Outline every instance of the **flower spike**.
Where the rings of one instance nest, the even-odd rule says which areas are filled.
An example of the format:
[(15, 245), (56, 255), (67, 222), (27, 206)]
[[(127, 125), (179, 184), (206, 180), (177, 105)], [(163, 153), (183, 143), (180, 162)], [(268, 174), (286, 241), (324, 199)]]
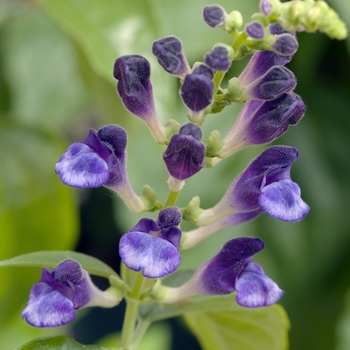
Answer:
[(148, 127), (158, 143), (165, 143), (166, 139), (164, 128), (157, 117), (154, 105), (152, 89), (152, 85), (150, 81), (150, 64), (144, 57), (137, 55), (130, 55), (126, 56), (122, 56), (115, 61), (114, 68), (114, 77), (118, 80), (117, 89), (120, 96), (125, 106), (129, 111), (143, 120)]

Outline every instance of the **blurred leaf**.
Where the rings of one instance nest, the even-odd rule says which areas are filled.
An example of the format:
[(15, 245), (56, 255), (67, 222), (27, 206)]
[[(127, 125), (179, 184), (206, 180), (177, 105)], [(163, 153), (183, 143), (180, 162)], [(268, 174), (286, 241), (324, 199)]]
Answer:
[[(262, 308), (250, 309), (239, 306), (231, 299), (217, 299), (219, 300), (209, 301), (203, 304), (199, 303), (188, 310), (184, 315), (185, 322), (199, 340), (203, 350), (210, 350), (214, 349), (227, 350), (235, 349), (246, 350), (280, 350), (288, 348), (288, 336), (289, 322), (286, 314), (284, 310), (281, 306), (277, 305)], [(201, 311), (201, 307), (207, 311)]]
[(82, 265), (83, 269), (87, 270), (90, 274), (107, 278), (109, 278), (111, 275), (119, 277), (117, 273), (107, 265), (101, 261), (91, 256), (84, 254), (72, 251), (56, 251), (42, 251), (30, 253), (22, 255), (6, 260), (0, 261), (0, 267), (17, 266), (44, 267), (48, 268), (52, 268), (56, 266), (61, 262), (66, 259), (72, 259), (78, 261)]
[(11, 108), (11, 118), (23, 124), (54, 130), (70, 123), (73, 115), (78, 111), (87, 100), (87, 94), (80, 78), (72, 42), (39, 11), (34, 6), (27, 4), (13, 4), (9, 16), (1, 28), (0, 32), (2, 39), (1, 53), (3, 66), (3, 74), (9, 89)]
[(82, 349), (97, 350), (101, 350), (106, 349), (100, 346), (90, 345), (82, 345), (71, 339), (65, 336), (56, 336), (54, 337), (50, 337), (38, 339), (33, 340), (28, 343), (21, 346), (16, 350), (48, 350), (46, 349), (55, 350), (75, 350)]

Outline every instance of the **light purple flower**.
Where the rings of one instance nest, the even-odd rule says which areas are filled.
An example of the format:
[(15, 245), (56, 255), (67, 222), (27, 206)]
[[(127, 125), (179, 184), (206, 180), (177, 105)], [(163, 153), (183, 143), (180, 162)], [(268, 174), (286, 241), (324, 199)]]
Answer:
[(187, 123), (181, 127), (178, 134), (173, 135), (166, 150), (163, 154), (163, 158), (167, 167), (169, 174), (173, 177), (179, 180), (184, 180), (192, 176), (203, 168), (205, 164), (204, 160), (205, 156), (205, 146), (200, 141), (202, 137), (202, 132), (199, 126), (192, 123)]
[(119, 253), (122, 260), (127, 267), (135, 271), (142, 271), (143, 276), (150, 278), (159, 278), (174, 272), (179, 266), (181, 261), (181, 257), (179, 253), (179, 248), (181, 237), (181, 230), (177, 227), (181, 221), (182, 215), (177, 207), (169, 207), (160, 211), (158, 217), (157, 221), (146, 218), (140, 220), (137, 225), (126, 234), (121, 237), (119, 248)]
[(67, 259), (62, 262), (52, 270), (42, 268), (42, 275), (38, 283), (32, 287), (27, 305), (21, 316), (26, 320), (26, 322), (35, 327), (56, 327), (61, 326), (73, 321), (75, 318), (75, 310), (90, 306), (97, 306), (112, 307), (118, 304), (119, 301), (113, 295), (108, 292), (103, 292), (95, 287), (90, 278), (89, 274), (81, 268), (80, 264), (73, 260)]
[(301, 221), (308, 213), (310, 208), (301, 198), (301, 192), (299, 186), (291, 180), (290, 173), (292, 165), (298, 156), (298, 151), (294, 148), (286, 146), (273, 146), (263, 151), (231, 184), (226, 193), (219, 203), (212, 208), (204, 211), (195, 220), (197, 225), (202, 226), (206, 226), (232, 214), (252, 212), (260, 209), (271, 216), (284, 221), (293, 222)]
[(211, 27), (216, 28), (224, 28), (227, 15), (225, 11), (221, 6), (217, 5), (212, 5), (204, 7), (203, 12), (203, 18), (206, 23)]
[(218, 295), (229, 294), (233, 292), (237, 292), (236, 299), (237, 303), (242, 306), (251, 308), (267, 306), (274, 304), (282, 297), (283, 292), (264, 272), (260, 265), (254, 263), (251, 257), (264, 248), (264, 242), (258, 238), (248, 237), (241, 237), (228, 241), (219, 253), (200, 267), (186, 284), (178, 288), (170, 288), (163, 302), (170, 303), (196, 295)]
[(125, 202), (130, 209), (135, 212), (142, 212), (145, 208), (140, 198), (134, 193), (129, 181), (126, 170), (126, 156), (127, 135), (124, 129), (117, 125), (106, 125), (97, 132), (91, 129), (87, 138), (83, 141), (79, 143), (73, 143), (67, 150), (59, 160), (55, 167), (55, 171), (59, 176), (61, 180), (64, 184), (72, 187), (85, 188), (93, 188), (105, 186), (115, 191)]
[(119, 58), (115, 61), (113, 73), (114, 77), (118, 80), (117, 90), (125, 106), (129, 111), (142, 119), (146, 124), (155, 138), (160, 143), (165, 143), (166, 139), (164, 128), (158, 118), (155, 109), (153, 98), (152, 85), (150, 81), (150, 64), (145, 57), (138, 55), (127, 55)]
[(184, 78), (185, 75), (189, 73), (190, 69), (185, 56), (183, 52), (182, 45), (181, 41), (177, 37), (173, 36), (168, 36), (170, 37), (165, 37), (154, 42), (152, 48), (152, 52), (157, 58), (160, 64), (168, 73)]
[(247, 146), (268, 143), (276, 139), (282, 135), (287, 131), (289, 126), (293, 126), (297, 124), (304, 115), (306, 110), (306, 106), (298, 95), (292, 92), (282, 94), (282, 95), (275, 99), (266, 101), (260, 100), (249, 100), (244, 106), (238, 116), (233, 127), (223, 141), (224, 145), (219, 152), (219, 157), (224, 158)]

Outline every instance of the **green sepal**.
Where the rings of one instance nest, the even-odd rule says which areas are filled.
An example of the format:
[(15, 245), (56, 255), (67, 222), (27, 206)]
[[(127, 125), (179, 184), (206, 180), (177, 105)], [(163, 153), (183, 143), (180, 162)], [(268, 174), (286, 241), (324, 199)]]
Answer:
[(180, 126), (181, 126), (179, 122), (175, 120), (171, 119), (169, 120), (168, 120), (165, 126), (165, 131), (168, 142), (169, 142), (172, 136), (178, 133), (179, 133)]
[(231, 32), (240, 28), (243, 24), (243, 19), (242, 14), (238, 11), (231, 11), (233, 12), (229, 13), (226, 19), (225, 24), (225, 30), (229, 32)]
[(88, 272), (93, 275), (104, 277), (108, 279), (112, 276), (118, 279), (120, 279), (119, 275), (111, 268), (100, 260), (88, 255), (72, 251), (56, 251), (41, 251), (20, 255), (16, 257), (9, 259), (0, 261), (0, 267), (13, 266), (22, 267), (20, 266), (53, 268), (61, 262), (66, 259), (71, 259), (75, 260), (81, 264), (82, 268)]
[(219, 131), (217, 130), (213, 130), (210, 134), (208, 138), (206, 149), (206, 156), (209, 157), (217, 157), (220, 150), (223, 148), (224, 144), (221, 139), (221, 135)]
[(60, 335), (59, 336), (47, 337), (35, 339), (17, 348), (17, 350), (48, 350), (46, 349), (55, 350), (77, 350), (81, 349), (94, 350), (107, 350), (107, 348), (95, 345), (83, 345), (66, 336)]
[(152, 188), (148, 185), (144, 185), (143, 188), (143, 196), (140, 197), (145, 206), (146, 210), (151, 212), (154, 211), (159, 210), (163, 207), (162, 206), (157, 200), (157, 194), (153, 188)]
[(186, 208), (182, 208), (181, 211), (181, 212), (183, 216), (183, 220), (186, 220), (191, 222), (195, 224), (196, 220), (201, 213), (204, 212), (204, 209), (200, 208), (200, 197), (198, 196), (194, 196), (189, 203)]

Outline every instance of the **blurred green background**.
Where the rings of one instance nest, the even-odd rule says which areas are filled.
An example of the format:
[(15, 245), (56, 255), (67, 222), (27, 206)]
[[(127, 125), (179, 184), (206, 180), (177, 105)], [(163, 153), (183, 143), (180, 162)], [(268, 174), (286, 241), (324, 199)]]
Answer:
[[(0, 0), (0, 260), (33, 251), (76, 249), (95, 256), (119, 269), (118, 236), (131, 228), (141, 216), (129, 214), (120, 200), (104, 189), (78, 190), (65, 187), (54, 173), (54, 165), (70, 143), (84, 139), (90, 127), (97, 129), (105, 124), (115, 123), (124, 127), (129, 134), (128, 155), (128, 172), (135, 191), (140, 194), (145, 183), (157, 190), (161, 203), (167, 196), (167, 174), (161, 158), (163, 147), (156, 145), (142, 122), (124, 109), (116, 92), (112, 72), (114, 60), (123, 54), (142, 54), (150, 60), (154, 93), (159, 116), (163, 123), (172, 118), (184, 124), (186, 111), (179, 98), (177, 80), (167, 75), (158, 65), (151, 53), (151, 43), (160, 37), (173, 34), (181, 39), (190, 64), (202, 59), (216, 41), (230, 43), (229, 34), (208, 27), (202, 20), (202, 8), (213, 3), (205, 0), (32, 0)], [(350, 39), (340, 42), (331, 40), (323, 34), (298, 34), (300, 48), (289, 66), (298, 78), (297, 93), (301, 95), (308, 108), (302, 122), (273, 143), (290, 145), (299, 149), (300, 155), (292, 170), (292, 179), (300, 184), (304, 199), (312, 208), (310, 214), (298, 224), (284, 223), (263, 215), (251, 222), (219, 232), (184, 254), (182, 268), (194, 268), (215, 254), (229, 238), (244, 235), (258, 236), (264, 239), (267, 248), (256, 258), (285, 292), (281, 302), (291, 319), (290, 348), (296, 350), (330, 349), (343, 350), (350, 349), (350, 63), (349, 55)], [(37, 336), (66, 333), (85, 343), (92, 342), (121, 326), (122, 306), (114, 310), (82, 310), (73, 324), (59, 329), (47, 330), (33, 329), (20, 318), (31, 287), (41, 275), (38, 268), (1, 268), (0, 276), (0, 350), (12, 349)], [(264, 147), (250, 147), (231, 157), (213, 169), (205, 169), (188, 182), (177, 204), (184, 207), (194, 195), (200, 195), (204, 208), (214, 205), (221, 197), (232, 180)], [(180, 321), (171, 321), (156, 332), (150, 342), (152, 349), (162, 333), (160, 349), (195, 349), (197, 345), (185, 331)], [(230, 106), (221, 114), (209, 115), (204, 126), (204, 142), (212, 129), (218, 129), (225, 135), (234, 122), (241, 106)], [(252, 13), (258, 11), (258, 0), (219, 0), (226, 11), (240, 10), (247, 22)], [(329, 5), (339, 12), (343, 20), (350, 24), (350, 7), (347, 0), (328, 0)], [(244, 60), (233, 63), (230, 76), (237, 76), (248, 61)], [(95, 281), (103, 287), (104, 281)], [(181, 331), (181, 337), (173, 336)]]

